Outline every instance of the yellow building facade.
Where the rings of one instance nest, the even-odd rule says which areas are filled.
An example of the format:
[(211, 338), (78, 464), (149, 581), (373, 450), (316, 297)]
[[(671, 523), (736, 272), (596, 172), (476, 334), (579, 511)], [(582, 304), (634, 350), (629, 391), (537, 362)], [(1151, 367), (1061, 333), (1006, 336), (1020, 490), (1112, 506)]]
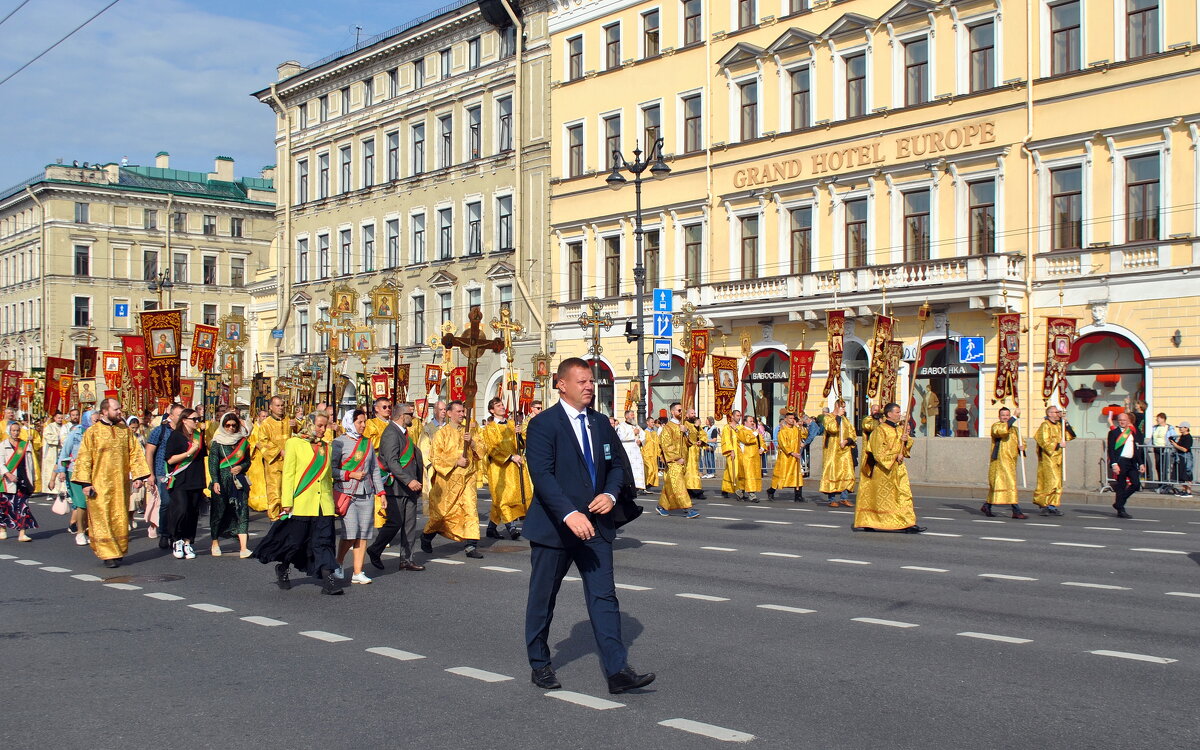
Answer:
[[(601, 340), (601, 408), (620, 409), (637, 370), (635, 347), (620, 334), (634, 312), (635, 219), (633, 190), (606, 188), (614, 148), (626, 155), (662, 137), (671, 175), (644, 185), (642, 217), (647, 288), (672, 289), (675, 312), (689, 300), (713, 326), (713, 351), (738, 356), (743, 386), (735, 406), (757, 412), (773, 425), (786, 399), (787, 351), (806, 347), (819, 349), (807, 411), (822, 410), (826, 310), (847, 309), (846, 352), (839, 383), (856, 416), (862, 416), (874, 314), (884, 311), (900, 319), (896, 337), (906, 342), (899, 392), (905, 393), (915, 364), (914, 415), (918, 434), (982, 435), (992, 420), (997, 341), (992, 316), (1006, 310), (1025, 313), (1019, 397), (1031, 425), (1039, 416), (1047, 315), (1076, 317), (1079, 331), (1067, 370), (1070, 418), (1084, 436), (1101, 436), (1107, 429), (1104, 407), (1142, 398), (1175, 421), (1197, 418), (1200, 294), (1192, 277), (1200, 262), (1200, 115), (1190, 103), (1200, 91), (1195, 52), (1200, 20), (1194, 2), (995, 2), (736, 0), (588, 0), (559, 3), (550, 15), (552, 63), (551, 338), (557, 357), (589, 354), (577, 320), (594, 297), (617, 323)], [(656, 415), (681, 393), (682, 355), (677, 325), (672, 368), (649, 378), (649, 413)], [(959, 340), (982, 336), (986, 355), (982, 365), (958, 361)], [(934, 312), (919, 341), (916, 309), (927, 301)], [(711, 378), (700, 386), (700, 415), (712, 412)]]
[[(497, 336), (490, 324), (505, 306), (525, 330), (515, 338), (516, 366), (529, 380), (532, 356), (544, 346), (545, 261), (550, 139), (548, 115), (549, 51), (545, 11), (540, 3), (490, 3), (488, 15), (475, 2), (458, 2), (307, 66), (289, 62), (279, 66), (279, 80), (254, 95), (276, 113), (280, 200), (277, 216), (282, 253), (273, 280), (257, 288), (253, 310), (264, 315), (280, 311), (270, 331), (275, 371), (283, 375), (294, 367), (323, 369), (331, 335), (323, 332), (335, 288), (348, 288), (359, 295), (350, 319), (360, 326), (373, 314), (369, 290), (385, 283), (400, 287), (399, 324), (373, 323), (374, 343), (364, 364), (349, 352), (349, 337), (341, 337), (342, 359), (335, 371), (350, 378), (392, 365), (397, 340), (403, 361), (412, 367), (410, 398), (424, 398), (423, 365), (444, 362), (429, 344), (449, 321), (462, 334), (471, 307), (481, 307), (484, 335)], [(500, 354), (486, 353), (478, 366), (479, 412), (503, 381), (505, 362)]]

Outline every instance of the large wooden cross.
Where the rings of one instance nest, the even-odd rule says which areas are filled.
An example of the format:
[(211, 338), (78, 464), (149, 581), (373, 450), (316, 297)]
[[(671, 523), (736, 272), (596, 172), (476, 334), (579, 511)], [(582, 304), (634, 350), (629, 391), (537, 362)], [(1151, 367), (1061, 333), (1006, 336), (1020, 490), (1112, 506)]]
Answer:
[(484, 352), (500, 352), (505, 345), (500, 338), (487, 339), (481, 329), (482, 313), (477, 306), (471, 308), (468, 318), (470, 324), (461, 337), (447, 332), (441, 341), (448, 351), (454, 348), (460, 349), (467, 360), (464, 387), (464, 399), (467, 413), (468, 429), (472, 423), (473, 408), (477, 391), (476, 369), (478, 361)]

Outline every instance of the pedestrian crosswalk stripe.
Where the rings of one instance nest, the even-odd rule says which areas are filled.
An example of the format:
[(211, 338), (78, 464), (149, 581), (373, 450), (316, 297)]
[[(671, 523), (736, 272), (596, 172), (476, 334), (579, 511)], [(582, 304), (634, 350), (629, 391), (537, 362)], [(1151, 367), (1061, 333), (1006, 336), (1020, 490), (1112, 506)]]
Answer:
[(1088, 652), (1092, 654), (1154, 663), (1163, 664), (1167, 664), (1176, 663), (1176, 659), (1126, 652), (1103, 650), (1095, 650)]
[(512, 680), (512, 677), (496, 673), (469, 667), (455, 667), (444, 670), (447, 672), (486, 682), (499, 682)]
[(427, 658), (422, 655), (389, 647), (373, 647), (365, 649), (367, 652), (402, 661), (406, 661), (417, 660)]
[(598, 710), (609, 710), (624, 707), (624, 704), (613, 701), (575, 692), (563, 690), (553, 690), (544, 692), (544, 696)]

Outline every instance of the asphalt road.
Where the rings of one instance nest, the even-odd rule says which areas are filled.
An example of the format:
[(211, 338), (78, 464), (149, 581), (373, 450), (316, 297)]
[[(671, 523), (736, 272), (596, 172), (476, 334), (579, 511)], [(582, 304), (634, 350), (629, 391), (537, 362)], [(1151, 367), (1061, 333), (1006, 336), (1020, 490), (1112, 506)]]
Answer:
[(617, 562), (625, 634), (635, 668), (657, 672), (658, 680), (641, 694), (607, 695), (577, 581), (565, 583), (551, 637), (563, 692), (544, 693), (529, 685), (522, 638), (529, 555), (524, 542), (483, 543), (484, 560), (467, 560), (457, 544), (439, 543), (425, 573), (387, 571), (340, 597), (323, 597), (309, 578), (285, 593), (274, 588), (271, 567), (230, 555), (212, 558), (203, 539), (195, 561), (173, 560), (137, 531), (125, 567), (104, 569), (87, 548), (78, 548), (46, 505), (33, 506), (43, 526), (31, 544), (0, 541), (0, 615), (8, 748), (165, 746), (187, 748), (403, 747), (708, 748), (742, 742), (764, 748), (1196, 748), (1200, 742), (1194, 704), (1200, 689), (1200, 658), (1195, 631), (1200, 604), (1200, 512), (1130, 507), (1136, 518), (1122, 521), (1094, 506), (1068, 507), (1065, 518), (985, 519), (970, 501), (920, 499), (917, 510), (930, 535), (851, 533), (849, 511), (788, 502), (743, 504), (710, 493), (696, 521), (647, 513), (622, 533)]

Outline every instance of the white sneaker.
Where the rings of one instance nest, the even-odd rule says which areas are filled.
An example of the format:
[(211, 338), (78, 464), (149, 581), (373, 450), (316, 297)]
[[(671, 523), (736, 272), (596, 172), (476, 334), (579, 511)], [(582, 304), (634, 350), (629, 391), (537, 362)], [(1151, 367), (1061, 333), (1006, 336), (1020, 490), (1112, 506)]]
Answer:
[(183, 548), (184, 552), (183, 557), (186, 559), (196, 559), (196, 554), (192, 545), (190, 544), (184, 544)]
[(172, 552), (172, 556), (177, 559), (183, 559), (185, 554), (184, 547), (184, 541), (180, 540), (174, 543)]
[(345, 577), (345, 572), (342, 566), (338, 566), (333, 573), (334, 577), (340, 580), (344, 580), (346, 576)]
[(363, 573), (360, 572), (353, 575), (351, 579), (351, 584), (369, 584), (373, 581)]
[(79, 546), (86, 546), (89, 544), (89, 540), (86, 534), (82, 532), (75, 534), (75, 543)]

